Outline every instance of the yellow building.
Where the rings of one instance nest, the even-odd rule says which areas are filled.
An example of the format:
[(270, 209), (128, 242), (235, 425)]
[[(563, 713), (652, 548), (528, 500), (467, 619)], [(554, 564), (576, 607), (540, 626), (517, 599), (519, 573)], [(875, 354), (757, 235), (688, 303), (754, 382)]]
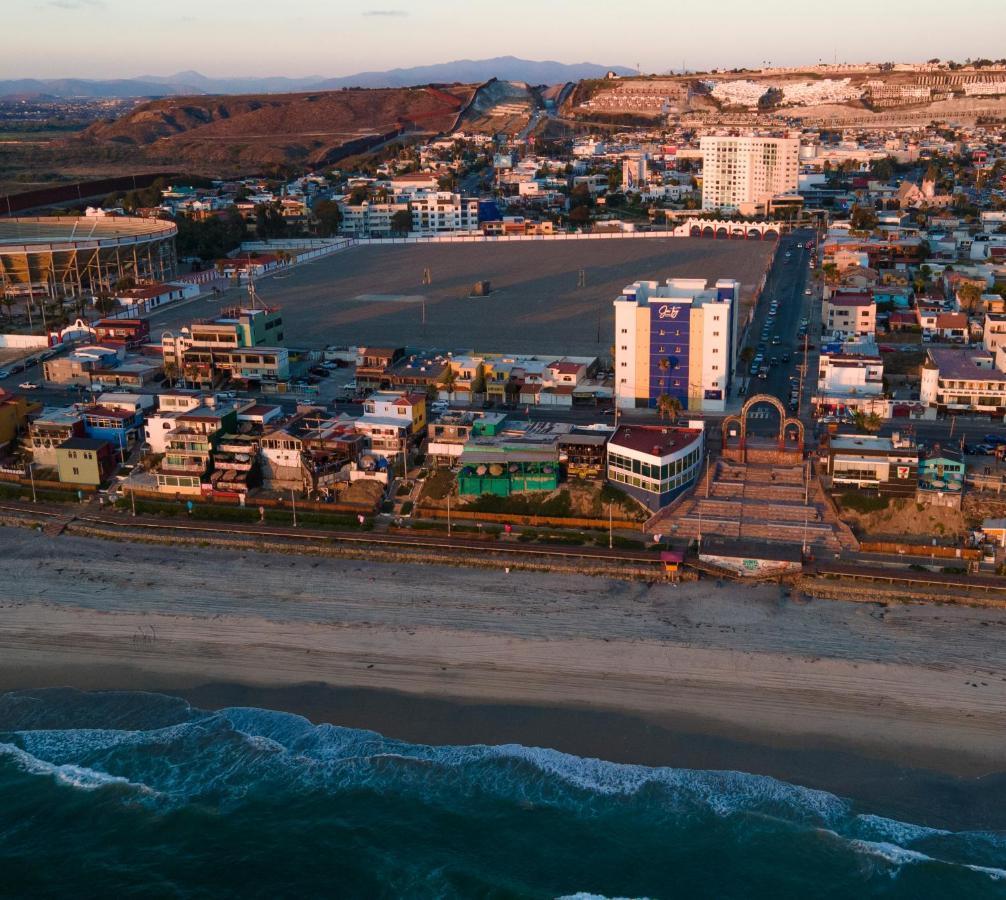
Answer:
[(21, 432), (27, 424), (28, 416), (41, 410), (41, 404), (30, 400), (22, 395), (13, 394), (0, 390), (0, 449), (7, 447)]

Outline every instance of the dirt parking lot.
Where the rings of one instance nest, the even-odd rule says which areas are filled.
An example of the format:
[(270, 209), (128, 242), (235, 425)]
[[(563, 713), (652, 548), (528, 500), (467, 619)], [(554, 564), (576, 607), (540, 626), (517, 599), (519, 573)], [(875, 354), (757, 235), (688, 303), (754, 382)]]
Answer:
[[(670, 277), (738, 278), (749, 300), (776, 245), (772, 242), (669, 238), (462, 244), (421, 244), (374, 247), (362, 246), (298, 267), (257, 284), (263, 301), (283, 306), (286, 345), (310, 347), (368, 344), (584, 355), (607, 354), (613, 340), (613, 300), (626, 285), (641, 279), (663, 280)], [(157, 330), (184, 325), (198, 312), (192, 306), (157, 315)], [(469, 297), (477, 280), (490, 280), (493, 290), (489, 297)], [(423, 286), (423, 271), (428, 268), (433, 282)], [(577, 287), (581, 268), (587, 285)]]

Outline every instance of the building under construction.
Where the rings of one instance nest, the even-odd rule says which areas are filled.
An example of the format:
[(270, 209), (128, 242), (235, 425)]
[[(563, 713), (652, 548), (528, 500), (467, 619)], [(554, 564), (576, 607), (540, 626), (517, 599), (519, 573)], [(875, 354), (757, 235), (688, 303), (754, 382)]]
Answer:
[(92, 217), (0, 218), (0, 296), (29, 297), (59, 297), (90, 296), (112, 291), (117, 282), (131, 277), (138, 282), (164, 282), (176, 274), (177, 261), (175, 248), (176, 224), (167, 220), (131, 217), (100, 216)]

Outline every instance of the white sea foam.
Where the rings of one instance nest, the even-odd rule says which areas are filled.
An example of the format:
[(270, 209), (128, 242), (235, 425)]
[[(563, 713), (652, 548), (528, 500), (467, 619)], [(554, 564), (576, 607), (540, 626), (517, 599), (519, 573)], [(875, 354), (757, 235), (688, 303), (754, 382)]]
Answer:
[(850, 846), (856, 850), (881, 859), (895, 866), (928, 862), (937, 862), (933, 858), (924, 853), (908, 849), (889, 842), (876, 842), (856, 839), (849, 842)]
[(113, 785), (121, 785), (148, 794), (156, 793), (147, 785), (131, 781), (127, 778), (81, 766), (70, 764), (54, 764), (38, 758), (14, 745), (0, 742), (0, 754), (11, 757), (22, 770), (30, 774), (52, 777), (58, 783), (81, 790), (90, 791)]

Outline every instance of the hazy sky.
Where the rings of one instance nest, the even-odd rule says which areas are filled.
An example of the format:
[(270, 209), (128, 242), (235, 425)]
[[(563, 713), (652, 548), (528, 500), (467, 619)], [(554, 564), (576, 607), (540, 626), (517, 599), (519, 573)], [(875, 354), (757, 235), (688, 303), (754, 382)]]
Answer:
[(208, 75), (337, 75), (470, 58), (512, 55), (528, 58), (634, 66), (656, 73), (685, 65), (690, 68), (805, 63), (827, 60), (874, 61), (1006, 56), (1006, 0), (848, 0), (820, 2), (789, 0), (496, 0), (167, 0), (0, 0), (4, 14), (0, 77), (123, 77), (195, 69)]

